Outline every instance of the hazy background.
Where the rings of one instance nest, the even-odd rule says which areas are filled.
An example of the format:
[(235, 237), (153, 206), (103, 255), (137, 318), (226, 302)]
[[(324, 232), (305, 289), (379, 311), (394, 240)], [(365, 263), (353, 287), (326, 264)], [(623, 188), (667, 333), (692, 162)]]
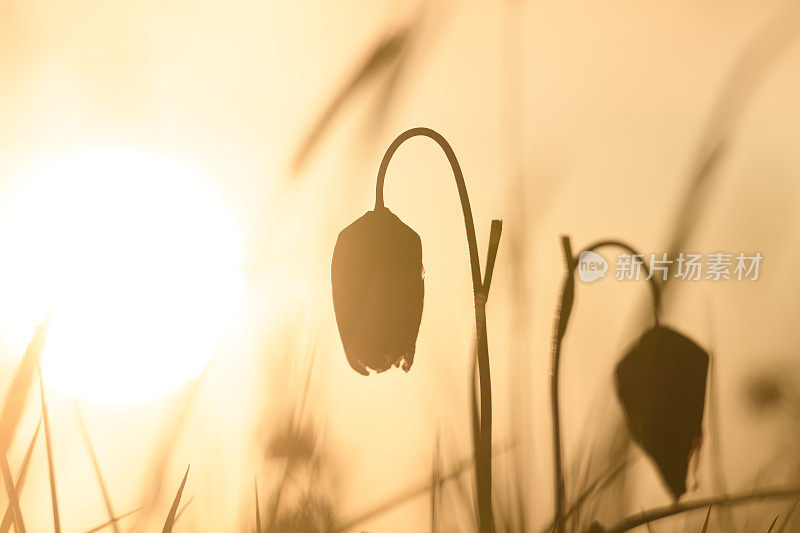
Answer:
[[(469, 363), (473, 314), (463, 223), (448, 163), (430, 140), (409, 141), (394, 158), (387, 177), (386, 205), (421, 235), (426, 276), (425, 308), (413, 370), (363, 378), (348, 368), (338, 337), (330, 297), (330, 258), (338, 231), (372, 207), (377, 166), (390, 140), (407, 128), (426, 125), (444, 134), (457, 152), (469, 187), (482, 257), (492, 217), (505, 221), (488, 313), (497, 444), (515, 441), (515, 451), (497, 457), (496, 485), (507, 486), (507, 473), (521, 469), (528, 509), (537, 528), (553, 513), (548, 380), (550, 334), (563, 265), (558, 236), (569, 233), (576, 248), (600, 238), (622, 238), (646, 253), (666, 252), (708, 118), (728, 73), (752, 37), (783, 9), (779, 2), (498, 2), (228, 2), (142, 1), (4, 2), (0, 13), (0, 194), (39, 159), (78, 150), (119, 147), (165, 154), (200, 168), (232, 210), (243, 233), (246, 272), (256, 276), (233, 334), (210, 371), (163, 474), (165, 490), (154, 518), (163, 517), (187, 463), (193, 463), (185, 494), (196, 497), (178, 526), (183, 530), (225, 531), (253, 525), (252, 478), (267, 492), (281, 470), (263, 459), (270, 429), (285, 423), (286, 409), (301, 392), (312, 346), (316, 346), (307, 412), (319, 428), (327, 478), (340, 517), (350, 517), (429, 478), (435, 437), (439, 431), (446, 465), (469, 455)], [(729, 487), (743, 490), (781, 450), (788, 432), (772, 417), (752, 415), (743, 399), (748, 375), (778, 365), (787, 377), (797, 369), (797, 218), (800, 121), (800, 46), (792, 41), (764, 73), (738, 118), (714, 177), (713, 198), (704, 204), (686, 251), (761, 252), (765, 257), (759, 282), (692, 283), (677, 281), (663, 321), (688, 333), (716, 356), (721, 455)], [(571, 462), (585, 442), (620, 422), (611, 379), (612, 366), (646, 321), (643, 284), (606, 282), (579, 287), (562, 366), (566, 457)], [(141, 506), (158, 444), (184, 397), (182, 391), (130, 408), (81, 405), (117, 512)], [(51, 391), (54, 446), (65, 531), (85, 530), (107, 519), (69, 400)], [(312, 127), (380, 40), (408, 24), (415, 24), (412, 42), (395, 77), (394, 59), (367, 78), (343, 102), (299, 169), (291, 166)], [(51, 522), (45, 456), (37, 451), (23, 502), (29, 530), (44, 531)], [(429, 500), (421, 496), (363, 525), (369, 531), (415, 531), (427, 528)], [(669, 500), (645, 462), (633, 468), (635, 490), (627, 511)], [(17, 465), (37, 420), (30, 412), (9, 461)], [(705, 460), (696, 495), (716, 492)], [(445, 529), (467, 527), (454, 513)], [(3, 353), (7, 377), (17, 354)]]

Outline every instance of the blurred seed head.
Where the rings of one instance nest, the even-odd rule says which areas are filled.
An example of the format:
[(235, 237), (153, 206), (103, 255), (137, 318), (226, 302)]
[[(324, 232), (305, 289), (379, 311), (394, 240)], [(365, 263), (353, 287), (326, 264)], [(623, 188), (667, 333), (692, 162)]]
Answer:
[(334, 530), (336, 516), (333, 508), (329, 501), (314, 496), (307, 493), (292, 509), (288, 510), (277, 519), (274, 525), (270, 530), (276, 533), (326, 533)]
[(754, 412), (758, 414), (763, 414), (767, 412), (774, 411), (783, 405), (787, 395), (786, 384), (782, 378), (776, 372), (762, 372), (755, 375), (750, 376), (744, 386), (744, 396), (747, 406)]
[(286, 425), (284, 430), (273, 433), (269, 441), (268, 448), (268, 457), (273, 458), (285, 459), (290, 464), (306, 463), (312, 460), (315, 453), (317, 441), (317, 436), (315, 428), (310, 424), (305, 424), (299, 427), (290, 420)]

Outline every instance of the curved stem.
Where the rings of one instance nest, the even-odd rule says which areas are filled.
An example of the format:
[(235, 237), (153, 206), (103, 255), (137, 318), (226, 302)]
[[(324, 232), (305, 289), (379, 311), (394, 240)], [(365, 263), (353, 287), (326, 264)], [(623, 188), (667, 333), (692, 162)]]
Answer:
[(725, 507), (759, 500), (789, 498), (797, 496), (800, 492), (800, 487), (793, 486), (781, 488), (769, 489), (730, 495), (722, 495), (709, 497), (691, 501), (677, 502), (670, 505), (654, 508), (628, 517), (604, 530), (608, 533), (622, 533), (651, 522), (694, 510), (710, 507)]
[[(569, 236), (562, 236), (562, 244), (566, 265), (566, 270), (554, 333), (553, 349), (551, 359), (551, 411), (554, 461), (554, 477), (556, 506), (555, 519), (556, 532), (561, 533), (565, 532), (565, 503), (566, 499), (564, 481), (561, 432), (559, 400), (559, 376), (562, 344), (568, 324), (574, 300), (575, 284), (575, 271), (578, 265), (578, 259), (583, 252), (596, 250), (603, 247), (615, 247), (622, 248), (633, 256), (640, 255), (635, 249), (622, 241), (606, 240), (596, 242), (583, 249), (577, 256), (573, 256)], [(661, 299), (660, 288), (655, 278), (650, 276), (650, 270), (646, 263), (641, 262), (650, 283), (653, 302), (653, 307), (655, 326), (659, 324), (660, 305)]]
[(383, 194), (385, 176), (390, 160), (399, 147), (407, 140), (416, 136), (423, 136), (434, 140), (444, 152), (451, 166), (456, 183), (463, 213), (467, 239), (472, 278), (473, 289), (476, 295), (482, 286), (481, 274), (476, 236), (471, 208), (462, 171), (460, 165), (452, 148), (445, 138), (437, 132), (429, 128), (417, 127), (408, 130), (399, 135), (389, 146), (381, 162), (377, 178), (376, 191), (375, 210), (384, 207)]
[[(650, 275), (650, 268), (646, 263), (642, 262), (642, 266), (649, 282), (652, 298), (655, 325), (658, 326), (661, 307), (661, 289), (655, 277)], [(614, 240), (598, 241), (586, 247), (580, 252), (591, 251), (595, 251), (600, 248), (605, 247), (615, 247), (623, 249), (633, 256), (643, 256), (629, 245), (622, 241)], [(572, 267), (577, 268), (577, 261)]]
[(446, 155), (452, 169), (458, 192), (463, 214), (468, 247), (474, 298), (477, 341), (477, 357), (480, 387), (480, 410), (478, 440), (475, 444), (476, 464), (476, 477), (480, 523), (480, 532), (490, 533), (494, 530), (491, 500), (491, 455), (492, 411), (491, 384), (485, 309), (494, 261), (501, 230), (500, 221), (493, 221), (487, 263), (486, 279), (482, 279), (476, 236), (471, 208), (461, 167), (451, 146), (441, 134), (429, 128), (417, 127), (408, 130), (399, 135), (389, 146), (381, 162), (377, 178), (375, 210), (384, 208), (383, 191), (386, 172), (392, 156), (405, 141), (413, 137), (420, 136), (428, 137), (437, 143)]

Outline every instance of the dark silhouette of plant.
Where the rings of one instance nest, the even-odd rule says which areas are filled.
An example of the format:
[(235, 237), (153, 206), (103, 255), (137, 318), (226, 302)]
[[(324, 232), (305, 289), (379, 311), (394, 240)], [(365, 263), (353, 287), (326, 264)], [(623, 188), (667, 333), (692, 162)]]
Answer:
[[(553, 451), (556, 505), (555, 522), (556, 530), (561, 533), (565, 530), (566, 520), (565, 512), (566, 502), (564, 483), (564, 473), (561, 442), (561, 425), (558, 390), (561, 358), (561, 346), (567, 331), (570, 316), (575, 298), (575, 271), (578, 266), (578, 258), (582, 252), (593, 252), (600, 248), (610, 246), (621, 248), (633, 255), (639, 255), (631, 246), (619, 241), (601, 241), (588, 246), (574, 257), (569, 237), (565, 236), (562, 239), (566, 269), (561, 295), (560, 305), (556, 319), (551, 364), (550, 392), (551, 396), (553, 435)], [(637, 396), (641, 393), (629, 384), (636, 381), (630, 378), (643, 375), (650, 377), (651, 352), (659, 354), (664, 347), (659, 345), (658, 349), (651, 348), (649, 353), (637, 348), (632, 351), (633, 355), (623, 362), (623, 378), (620, 388), (622, 404), (626, 409), (630, 402), (641, 401)], [(650, 411), (643, 413), (635, 410), (635, 416), (628, 415), (631, 431), (636, 438), (643, 434), (642, 427), (652, 432), (652, 427), (661, 423), (656, 419), (650, 419), (646, 417), (658, 411), (653, 406), (656, 402), (650, 401)], [(659, 327), (658, 320), (661, 307), (661, 293), (655, 277), (648, 276), (653, 299), (653, 313), (657, 330), (665, 329)], [(643, 445), (648, 453), (656, 457), (646, 446), (651, 444), (650, 433), (647, 433), (647, 445)], [(680, 468), (662, 468), (659, 462), (659, 469), (671, 472)], [(668, 454), (659, 452), (657, 462)], [(647, 265), (643, 263), (644, 273), (650, 273)], [(703, 396), (705, 393), (705, 373), (703, 379)], [(675, 347), (667, 345), (666, 352)], [(699, 416), (702, 420), (702, 408)]]
[(500, 219), (492, 221), (485, 273), (481, 271), (472, 213), (462, 171), (452, 148), (445, 138), (432, 129), (419, 127), (405, 131), (390, 144), (382, 160), (377, 177), (375, 209), (360, 218), (340, 234), (332, 261), (332, 280), (334, 305), (342, 341), (351, 366), (362, 374), (367, 374), (365, 365), (382, 372), (392, 365), (402, 365), (406, 372), (413, 362), (414, 348), (422, 310), (423, 290), (420, 238), (384, 206), (383, 191), (385, 176), (391, 157), (406, 140), (416, 136), (425, 136), (435, 141), (445, 153), (453, 171), (464, 217), (472, 277), (477, 337), (476, 342), (480, 395), (473, 394), (473, 427), (480, 531), (488, 533), (494, 530), (491, 497), (491, 447), (492, 421), (490, 371), (486, 325), (486, 305), (502, 227)]
[[(555, 529), (560, 533), (564, 533), (566, 521), (565, 512), (566, 502), (562, 453), (559, 399), (559, 373), (562, 343), (567, 329), (575, 295), (575, 272), (580, 254), (573, 256), (569, 236), (562, 236), (562, 244), (566, 266), (566, 270), (559, 307), (555, 324), (553, 350), (551, 360), (551, 413), (553, 430), (554, 476), (556, 506), (555, 513)], [(594, 251), (599, 248), (607, 246), (615, 246), (625, 249), (633, 255), (637, 252), (626, 244), (618, 241), (600, 241), (584, 249), (583, 251)], [(657, 325), (660, 306), (660, 293), (655, 278), (651, 278), (651, 284), (655, 319)], [(649, 272), (648, 267), (644, 265), (645, 272)]]
[(617, 392), (633, 437), (654, 461), (662, 476), (677, 501), (686, 491), (686, 481), (689, 463), (700, 446), (702, 438), (701, 424), (703, 417), (709, 358), (707, 353), (690, 339), (669, 328), (658, 326), (647, 331), (616, 367)]
[(351, 224), (340, 233), (333, 254), (331, 274), (334, 307), (339, 331), (348, 361), (353, 369), (364, 375), (368, 375), (367, 367), (382, 372), (393, 366), (401, 366), (407, 373), (413, 362), (416, 341), (422, 314), (424, 285), (420, 237), (386, 207), (376, 207)]
[[(692, 341), (678, 332), (660, 325), (661, 291), (655, 277), (649, 277), (649, 267), (643, 262), (642, 266), (650, 282), (655, 326), (648, 330), (617, 366), (617, 389), (631, 434), (653, 460), (676, 499), (685, 492), (686, 474), (690, 460), (699, 447), (709, 358), (707, 353)], [(578, 255), (573, 255), (569, 237), (565, 236), (561, 240), (567, 266), (556, 322), (551, 367), (551, 391), (556, 501), (554, 528), (558, 533), (564, 533), (566, 522), (564, 479), (561, 447), (558, 384), (561, 349), (575, 297), (575, 273), (581, 253), (611, 246), (621, 248), (632, 255), (639, 255), (631, 246), (619, 241), (599, 241), (585, 248)], [(592, 533), (620, 533), (654, 521), (697, 509), (713, 506), (724, 507), (760, 500), (790, 498), (800, 493), (799, 487), (785, 487), (731, 495), (725, 494), (688, 502), (674, 502), (668, 506), (651, 509), (627, 517), (607, 528), (594, 521), (586, 531)]]
[[(188, 466), (174, 498), (169, 512), (163, 528), (163, 533), (171, 533), (174, 525), (178, 518), (179, 506), (185, 485), (188, 477), (190, 466)], [(114, 521), (113, 516), (112, 518), (112, 524)]]
[(611, 526), (604, 528), (598, 524), (599, 529), (592, 530), (593, 533), (622, 533), (654, 521), (660, 520), (698, 509), (706, 509), (711, 506), (715, 507), (725, 507), (760, 501), (792, 498), (800, 494), (800, 487), (795, 486), (789, 487), (763, 489), (740, 493), (719, 495), (690, 501), (674, 502), (668, 505), (651, 509), (634, 514), (623, 519)]

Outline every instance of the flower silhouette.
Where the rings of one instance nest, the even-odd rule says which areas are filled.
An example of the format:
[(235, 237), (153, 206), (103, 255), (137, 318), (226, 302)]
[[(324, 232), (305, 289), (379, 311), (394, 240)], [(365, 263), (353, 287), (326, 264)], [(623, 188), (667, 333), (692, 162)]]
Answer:
[(490, 231), (485, 270), (481, 271), (476, 235), (469, 198), (462, 170), (452, 147), (442, 135), (429, 128), (416, 126), (398, 135), (387, 148), (380, 165), (376, 182), (375, 208), (340, 232), (334, 251), (331, 270), (333, 298), (338, 327), (348, 361), (352, 368), (363, 375), (369, 375), (368, 368), (382, 372), (393, 366), (400, 366), (407, 372), (412, 366), (423, 306), (424, 285), (420, 237), (384, 206), (383, 191), (387, 168), (393, 155), (404, 142), (415, 137), (426, 137), (434, 141), (445, 153), (453, 173), (464, 220), (472, 281), (475, 318), (475, 368), (479, 379), (472, 398), (473, 447), (475, 454), (475, 476), (477, 491), (477, 517), (481, 533), (495, 531), (492, 504), (492, 410), (490, 365), (486, 321), (486, 306), (502, 230), (502, 220), (492, 220)]
[(686, 480), (690, 461), (700, 446), (702, 438), (702, 424), (709, 357), (703, 349), (691, 340), (674, 330), (661, 326), (656, 326), (645, 333), (617, 366), (616, 371), (617, 392), (625, 413), (632, 436), (653, 459), (667, 485), (676, 499), (686, 492)]
[(416, 342), (422, 314), (424, 288), (421, 241), (418, 235), (386, 207), (379, 207), (368, 212), (340, 232), (334, 250), (331, 268), (331, 276), (334, 308), (338, 327), (347, 359), (352, 368), (363, 375), (369, 375), (368, 368), (381, 372), (398, 365), (407, 372), (413, 363)]

